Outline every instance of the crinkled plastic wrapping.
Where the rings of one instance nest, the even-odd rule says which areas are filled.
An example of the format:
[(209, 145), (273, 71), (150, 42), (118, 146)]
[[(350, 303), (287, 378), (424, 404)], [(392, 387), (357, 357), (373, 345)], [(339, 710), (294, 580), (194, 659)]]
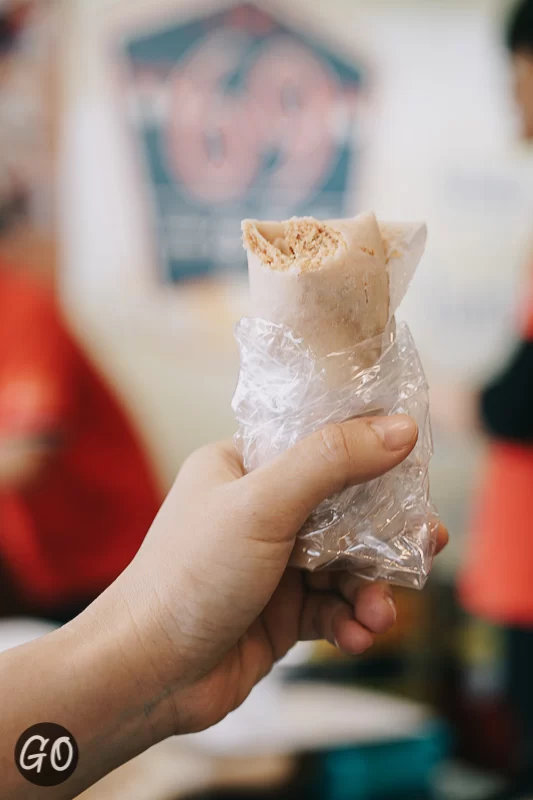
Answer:
[[(239, 425), (237, 440), (247, 470), (255, 469), (307, 436), (329, 424), (365, 415), (407, 413), (417, 421), (420, 430), (418, 443), (409, 458), (391, 472), (364, 485), (349, 488), (323, 502), (311, 516), (300, 533), (292, 558), (292, 564), (313, 571), (325, 568), (346, 569), (365, 580), (386, 579), (398, 585), (422, 588), (429, 573), (435, 548), (436, 516), (429, 499), (428, 467), (432, 453), (432, 440), (429, 420), (427, 382), (408, 326), (402, 323), (385, 344), (381, 358), (372, 368), (359, 370), (357, 354), (364, 345), (318, 360), (289, 329), (260, 319), (244, 319), (237, 325), (236, 336), (241, 355), (241, 373), (233, 404)], [(332, 391), (328, 377), (332, 364), (346, 371), (346, 381)]]
[[(366, 581), (382, 579), (407, 587), (422, 588), (429, 574), (435, 549), (437, 517), (430, 500), (428, 471), (432, 450), (427, 382), (412, 336), (406, 324), (396, 325), (394, 315), (423, 252), (426, 234), (424, 226), (398, 226), (382, 224), (380, 228), (385, 246), (390, 280), (391, 317), (386, 333), (374, 340), (362, 342), (350, 349), (318, 358), (296, 333), (287, 327), (261, 319), (242, 319), (235, 330), (240, 353), (241, 370), (232, 406), (238, 422), (236, 442), (248, 471), (256, 469), (307, 436), (329, 424), (369, 415), (409, 414), (419, 425), (419, 441), (409, 457), (393, 471), (364, 485), (348, 488), (323, 502), (309, 518), (299, 534), (291, 561), (293, 565), (311, 571), (323, 569), (346, 569)], [(375, 363), (368, 368), (370, 352)]]

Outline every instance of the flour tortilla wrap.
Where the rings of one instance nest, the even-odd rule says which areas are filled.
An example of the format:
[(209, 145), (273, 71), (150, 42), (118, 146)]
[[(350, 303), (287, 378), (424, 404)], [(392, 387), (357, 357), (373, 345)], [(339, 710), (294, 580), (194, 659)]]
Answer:
[(373, 213), (364, 213), (352, 219), (320, 222), (312, 218), (294, 218), (285, 222), (261, 222), (246, 219), (242, 225), (244, 246), (247, 251), (253, 316), (287, 326), (308, 345), (316, 356), (320, 357), (346, 350), (365, 343), (358, 351), (360, 367), (371, 367), (381, 355), (380, 338), (388, 331), (397, 307), (401, 301), (425, 246), (426, 230), (424, 225), (380, 225)]
[[(354, 372), (374, 366), (390, 343), (395, 330), (394, 315), (423, 254), (426, 240), (426, 227), (422, 224), (378, 223), (373, 213), (366, 213), (352, 219), (321, 222), (311, 218), (294, 218), (285, 222), (261, 222), (246, 219), (242, 225), (244, 246), (247, 251), (253, 316), (287, 327), (303, 341), (323, 367), (329, 387), (333, 392), (344, 385), (353, 386)], [(343, 564), (343, 555), (354, 543), (350, 513), (343, 520), (322, 533), (320, 548), (311, 548), (302, 540), (298, 540), (292, 559), (293, 565), (314, 571), (332, 563)], [(335, 354), (348, 351), (355, 353), (352, 358), (327, 358)], [(386, 413), (378, 406), (365, 409), (366, 413)], [(257, 433), (256, 447), (261, 451), (261, 433)], [(316, 520), (312, 517), (307, 527), (312, 529)], [(267, 425), (264, 436), (272, 435)], [(283, 362), (283, 350), (278, 357)]]

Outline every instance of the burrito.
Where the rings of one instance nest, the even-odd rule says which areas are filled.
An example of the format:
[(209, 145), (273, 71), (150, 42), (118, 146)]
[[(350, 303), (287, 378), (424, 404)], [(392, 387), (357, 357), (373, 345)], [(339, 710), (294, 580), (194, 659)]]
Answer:
[(405, 462), (390, 473), (364, 486), (349, 487), (320, 505), (301, 529), (290, 563), (311, 571), (324, 568), (347, 569), (365, 580), (386, 579), (405, 586), (422, 587), (429, 573), (435, 542), (435, 513), (429, 498), (428, 465), (433, 450), (429, 422), (427, 381), (407, 325), (396, 325), (395, 314), (425, 249), (426, 225), (379, 223), (373, 213), (364, 213), (352, 219), (320, 221), (310, 217), (290, 219), (284, 222), (245, 220), (242, 224), (243, 241), (248, 257), (252, 317), (241, 321), (235, 330), (241, 356), (241, 370), (233, 404), (239, 425), (236, 442), (242, 453), (246, 469), (254, 469), (325, 425), (364, 415), (407, 413), (414, 417), (420, 429), (419, 443)]
[(363, 342), (369, 342), (367, 350), (361, 353), (362, 366), (371, 366), (379, 355), (375, 348), (375, 340), (385, 333), (391, 316), (390, 294), (386, 252), (377, 220), (373, 214), (367, 213), (350, 220), (320, 222), (312, 218), (295, 218), (285, 222), (259, 222), (247, 220), (242, 224), (244, 245), (247, 251), (252, 308), (255, 316), (287, 326), (300, 336), (318, 357), (345, 350)]

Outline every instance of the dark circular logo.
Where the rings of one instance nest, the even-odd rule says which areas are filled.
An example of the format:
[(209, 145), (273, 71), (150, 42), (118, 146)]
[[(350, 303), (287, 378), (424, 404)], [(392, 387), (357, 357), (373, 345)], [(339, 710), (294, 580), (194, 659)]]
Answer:
[(33, 726), (26, 730), (20, 737), (15, 748), (15, 763), (22, 776), (29, 782), (41, 787), (51, 787), (60, 785), (70, 778), (78, 765), (79, 753), (77, 744), (71, 733), (63, 727), (54, 723), (42, 723)]

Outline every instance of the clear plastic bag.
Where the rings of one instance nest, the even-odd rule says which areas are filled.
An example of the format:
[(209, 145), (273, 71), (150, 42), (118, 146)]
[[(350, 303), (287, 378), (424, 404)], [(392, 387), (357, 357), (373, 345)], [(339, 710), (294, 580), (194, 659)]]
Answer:
[[(235, 331), (241, 358), (240, 376), (232, 405), (239, 425), (236, 440), (247, 470), (254, 470), (305, 437), (331, 423), (340, 422), (359, 416), (405, 413), (413, 417), (419, 425), (419, 441), (409, 458), (389, 474), (362, 486), (349, 488), (320, 504), (300, 531), (292, 557), (292, 564), (307, 570), (346, 569), (364, 580), (384, 579), (405, 587), (422, 588), (429, 574), (435, 549), (438, 521), (429, 496), (428, 470), (432, 452), (427, 381), (407, 324), (396, 325), (395, 315), (424, 253), (427, 231), (424, 224), (378, 222), (384, 248), (389, 284), (389, 321), (383, 335), (338, 352), (318, 356), (294, 329), (258, 318), (241, 320)], [(317, 342), (331, 341), (328, 319), (323, 317), (316, 322), (327, 337), (313, 336)], [(255, 291), (281, 291), (277, 278), (275, 284), (260, 285)], [(288, 297), (299, 299), (299, 293), (291, 291)], [(324, 291), (329, 291), (326, 277)], [(299, 318), (295, 313), (295, 329)]]
[[(235, 330), (241, 357), (241, 372), (232, 404), (239, 424), (236, 442), (248, 471), (257, 468), (305, 437), (329, 424), (367, 415), (405, 413), (413, 417), (419, 425), (419, 441), (408, 459), (389, 473), (362, 486), (350, 487), (322, 503), (310, 517), (300, 532), (291, 560), (293, 565), (312, 571), (325, 568), (346, 569), (365, 580), (386, 579), (398, 585), (421, 588), (427, 579), (434, 554), (437, 524), (435, 511), (429, 499), (428, 467), (432, 453), (427, 381), (407, 324), (396, 326), (393, 319), (387, 333), (376, 342), (365, 342), (349, 350), (317, 358), (289, 328), (259, 319), (242, 319)], [(358, 365), (368, 356), (369, 345), (382, 353), (373, 367), (363, 368)], [(344, 376), (333, 389), (330, 378), (332, 373)]]

